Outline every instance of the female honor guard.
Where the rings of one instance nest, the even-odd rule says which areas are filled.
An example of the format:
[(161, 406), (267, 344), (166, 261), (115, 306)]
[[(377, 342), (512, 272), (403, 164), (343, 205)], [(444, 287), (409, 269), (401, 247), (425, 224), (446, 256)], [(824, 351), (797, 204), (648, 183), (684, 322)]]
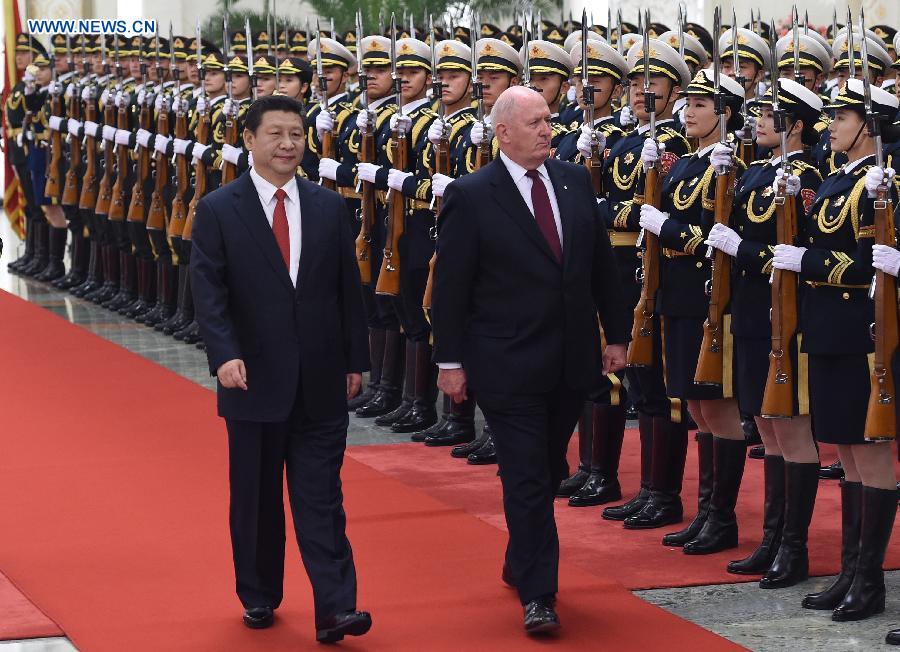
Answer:
[(770, 316), (772, 305), (771, 271), (774, 247), (778, 243), (777, 198), (788, 194), (796, 197), (794, 221), (800, 224), (822, 180), (816, 169), (805, 159), (804, 150), (819, 141), (815, 126), (820, 119), (823, 102), (819, 96), (794, 80), (779, 79), (778, 108), (783, 111), (786, 152), (782, 152), (780, 132), (776, 131), (771, 88), (759, 103), (761, 111), (757, 127), (757, 145), (771, 152), (771, 159), (752, 162), (735, 189), (731, 228), (723, 224), (714, 224), (707, 243), (734, 258), (731, 299), (731, 331), (734, 337), (734, 370), (741, 413), (753, 415), (765, 445), (764, 474), (765, 497), (762, 541), (750, 557), (729, 563), (727, 571), (738, 574), (762, 574), (761, 588), (788, 587), (808, 577), (807, 533), (817, 493), (819, 465), (818, 454), (810, 429), (805, 364), (798, 364), (796, 335), (785, 349), (791, 357), (793, 404), (792, 415), (779, 414), (783, 418), (764, 419), (763, 403), (772, 348)]
[[(869, 135), (865, 118), (864, 83), (851, 78), (829, 107), (836, 111), (829, 128), (832, 151), (846, 154), (848, 163), (824, 180), (804, 223), (804, 246), (777, 245), (772, 266), (797, 272), (809, 286), (802, 299), (801, 320), (804, 325), (803, 350), (809, 354), (809, 387), (811, 412), (817, 441), (836, 444), (846, 476), (842, 484), (842, 569), (836, 581), (824, 591), (806, 596), (802, 605), (808, 609), (832, 609), (833, 621), (861, 620), (884, 610), (885, 592), (882, 564), (897, 510), (897, 490), (890, 444), (865, 442), (864, 433), (870, 390), (869, 354), (874, 350), (869, 328), (875, 317), (867, 292), (872, 276), (872, 247), (874, 235), (874, 196), (885, 179), (896, 203), (896, 192), (886, 171), (875, 166), (875, 140)], [(871, 108), (886, 140), (893, 140), (891, 123), (898, 109), (897, 97), (871, 85)]]
[[(682, 545), (685, 554), (708, 554), (737, 546), (737, 523), (734, 512), (746, 457), (746, 443), (728, 373), (722, 385), (698, 385), (694, 381), (709, 304), (705, 288), (711, 276), (711, 266), (703, 244), (711, 226), (716, 198), (714, 174), (717, 169), (729, 168), (735, 164), (730, 145), (720, 142), (720, 119), (726, 120), (726, 130), (731, 133), (743, 125), (740, 113), (744, 92), (742, 86), (724, 74), (720, 78), (721, 90), (714, 86), (712, 69), (699, 72), (685, 92), (688, 102), (684, 114), (687, 136), (697, 138), (699, 149), (693, 156), (680, 159), (663, 181), (661, 210), (646, 203), (641, 209), (640, 226), (660, 236), (663, 254), (656, 310), (663, 318), (666, 388), (669, 396), (687, 402), (689, 411), (699, 427), (698, 444), (700, 451), (700, 512), (689, 528), (663, 540), (666, 545)], [(647, 140), (641, 153), (645, 164), (652, 164), (658, 154), (656, 143)], [(726, 105), (721, 119), (715, 112), (713, 99), (718, 90), (723, 93)], [(723, 324), (726, 370), (730, 368), (727, 322)]]

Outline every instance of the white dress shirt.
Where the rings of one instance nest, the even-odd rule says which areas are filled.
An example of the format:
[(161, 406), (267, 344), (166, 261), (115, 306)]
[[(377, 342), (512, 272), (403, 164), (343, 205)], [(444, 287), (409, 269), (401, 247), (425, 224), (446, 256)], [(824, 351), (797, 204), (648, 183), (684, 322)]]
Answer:
[[(298, 187), (296, 179), (292, 179), (282, 187), (287, 194), (285, 201), (285, 206), (289, 230), (290, 258), (289, 272), (292, 282), (296, 287), (301, 249), (301, 213)], [(278, 188), (259, 175), (255, 168), (250, 168), (250, 175), (258, 195), (268, 223), (272, 227), (277, 200), (275, 194)]]

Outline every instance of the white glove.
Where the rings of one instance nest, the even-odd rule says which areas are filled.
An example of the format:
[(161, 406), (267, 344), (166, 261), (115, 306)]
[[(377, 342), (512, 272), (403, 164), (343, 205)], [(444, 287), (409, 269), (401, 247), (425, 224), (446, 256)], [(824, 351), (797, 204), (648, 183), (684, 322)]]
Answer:
[(443, 136), (446, 125), (445, 121), (439, 119), (434, 120), (429, 128), (427, 136), (429, 140), (433, 145), (437, 145)]
[(723, 143), (717, 143), (710, 154), (710, 162), (714, 169), (730, 168), (733, 164), (733, 151), (730, 145)]
[(334, 122), (333, 117), (329, 111), (320, 111), (316, 118), (315, 123), (317, 133), (320, 140), (323, 138), (324, 134), (333, 130)]
[(136, 98), (136, 102), (138, 106), (143, 106), (146, 98), (146, 92), (143, 87), (138, 90)]
[(734, 230), (724, 224), (716, 223), (713, 226), (705, 243), (706, 244), (727, 254), (728, 256), (735, 257), (742, 239)]
[(95, 122), (91, 121), (84, 121), (84, 130), (86, 134), (92, 137), (96, 137), (99, 128), (99, 124)]
[(48, 85), (48, 94), (54, 95), (62, 91), (62, 86), (59, 82), (51, 81)]
[(577, 90), (574, 85), (570, 85), (569, 89), (568, 89), (566, 94), (567, 100), (570, 103), (575, 101), (577, 96)]
[(162, 135), (157, 135), (154, 141), (154, 150), (161, 154), (166, 155), (167, 147), (171, 139), (170, 137)]
[(895, 170), (892, 168), (880, 168), (876, 166), (872, 166), (867, 172), (865, 178), (865, 185), (867, 192), (869, 198), (875, 198), (879, 187), (883, 185), (889, 187), (895, 175)]
[(75, 84), (73, 83), (69, 83), (71, 84), (68, 84), (65, 91), (64, 96), (67, 100), (72, 98), (74, 94), (75, 90)]
[(82, 124), (80, 121), (70, 118), (67, 122), (67, 129), (68, 133), (75, 137), (79, 137), (80, 135)]
[(172, 111), (177, 113), (181, 111), (186, 107), (186, 103), (184, 98), (180, 95), (174, 95), (172, 102)]
[(893, 247), (887, 245), (875, 244), (873, 247), (873, 267), (876, 269), (896, 277), (900, 271), (900, 251)]
[(776, 193), (779, 192), (779, 186), (782, 181), (785, 183), (785, 194), (791, 196), (796, 196), (799, 194), (801, 187), (801, 182), (799, 177), (795, 175), (788, 175), (783, 168), (779, 168), (776, 172), (775, 179), (772, 184), (772, 188)]
[[(587, 125), (582, 125), (580, 134), (577, 141), (577, 148), (584, 158), (591, 158), (592, 150), (591, 128)], [(606, 137), (602, 132), (595, 130), (598, 151), (602, 154), (606, 143)]]
[(408, 116), (395, 113), (395, 114), (391, 116), (390, 123), (390, 128), (392, 131), (402, 129), (403, 133), (408, 134), (412, 128), (412, 119)]
[(25, 69), (25, 71), (22, 78), (23, 82), (27, 85), (29, 84), (34, 85), (36, 80), (36, 76), (30, 66)]
[(388, 186), (393, 189), (399, 192), (402, 192), (404, 181), (409, 177), (413, 176), (413, 174), (392, 168), (388, 174)]
[(357, 169), (357, 175), (360, 181), (371, 182), (369, 183), (375, 182), (376, 174), (382, 167), (371, 163), (363, 162), (358, 164)]
[(735, 134), (740, 140), (756, 140), (757, 136), (757, 120), (752, 116), (747, 116), (744, 122), (744, 126), (736, 131)]
[(237, 107), (237, 103), (230, 99), (226, 98), (223, 103), (223, 109), (222, 107), (223, 114), (227, 116), (229, 115), (233, 115), (234, 111)]
[(645, 171), (647, 171), (655, 165), (665, 148), (665, 144), (657, 144), (655, 140), (647, 137), (644, 142), (640, 157), (642, 163)]
[(110, 125), (104, 125), (102, 129), (102, 136), (103, 140), (110, 142), (114, 142), (117, 129)]
[(92, 99), (93, 91), (93, 87), (90, 83), (82, 89), (81, 94), (81, 99), (84, 101), (89, 101)]
[(127, 109), (130, 104), (131, 98), (130, 94), (126, 91), (122, 91), (117, 95), (116, 102), (116, 106), (121, 109)]
[(51, 130), (56, 131), (60, 131), (63, 121), (62, 117), (56, 116), (50, 116), (48, 120), (48, 125)]
[(239, 148), (226, 143), (222, 145), (221, 154), (222, 158), (233, 165), (238, 165), (239, 158), (243, 150)]
[(336, 176), (339, 164), (336, 160), (326, 157), (319, 160), (319, 177), (331, 180), (336, 180)]
[(21, 148), (24, 146), (23, 143), (23, 135), (21, 132), (17, 134), (16, 138), (16, 142), (17, 146)]
[(358, 130), (362, 133), (368, 132), (369, 126), (369, 111), (361, 110), (357, 114), (355, 122)]
[(446, 188), (455, 178), (439, 173), (432, 174), (432, 194), (436, 197), (443, 197)]
[(106, 105), (109, 100), (109, 98), (110, 92), (108, 88), (104, 88), (103, 92), (101, 94), (100, 98), (100, 102), (103, 106), (107, 106)]
[(188, 146), (189, 146), (192, 141), (184, 139), (174, 138), (173, 141), (173, 149), (176, 154), (184, 155)]
[(127, 130), (121, 129), (117, 129), (115, 136), (115, 141), (117, 145), (129, 145), (131, 133)]
[(475, 147), (479, 146), (487, 139), (492, 137), (492, 135), (490, 127), (481, 121), (476, 121), (473, 125), (470, 131), (470, 138), (471, 142)]
[(679, 124), (684, 125), (685, 123), (685, 114), (687, 106), (685, 103), (679, 110), (675, 112), (675, 116), (677, 119)]
[(200, 114), (205, 115), (208, 107), (208, 103), (204, 96), (202, 95), (197, 98), (197, 102), (195, 108), (197, 113)]
[(641, 227), (654, 234), (659, 236), (664, 222), (669, 219), (669, 215), (648, 204), (644, 204), (641, 208), (639, 223)]
[(637, 120), (631, 107), (626, 104), (622, 109), (620, 113), (620, 123), (622, 127), (630, 127), (637, 123)]
[(800, 272), (802, 265), (802, 259), (807, 249), (802, 247), (797, 247), (785, 244), (779, 244), (774, 247), (773, 268), (796, 272)]
[(196, 161), (201, 160), (204, 153), (212, 147), (209, 145), (205, 145), (198, 143), (194, 143), (192, 150), (192, 158)]
[(168, 99), (164, 93), (161, 92), (156, 95), (154, 102), (154, 108), (156, 112), (168, 112)]
[(136, 148), (139, 147), (147, 148), (149, 144), (149, 141), (152, 136), (152, 133), (146, 130), (142, 129), (138, 129), (136, 133)]

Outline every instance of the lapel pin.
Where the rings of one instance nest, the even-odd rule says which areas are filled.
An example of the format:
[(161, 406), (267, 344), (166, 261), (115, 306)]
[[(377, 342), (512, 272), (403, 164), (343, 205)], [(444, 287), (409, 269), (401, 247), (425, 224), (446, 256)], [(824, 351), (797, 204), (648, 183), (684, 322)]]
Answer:
[(567, 190), (567, 186), (565, 184), (563, 187), (564, 190)]

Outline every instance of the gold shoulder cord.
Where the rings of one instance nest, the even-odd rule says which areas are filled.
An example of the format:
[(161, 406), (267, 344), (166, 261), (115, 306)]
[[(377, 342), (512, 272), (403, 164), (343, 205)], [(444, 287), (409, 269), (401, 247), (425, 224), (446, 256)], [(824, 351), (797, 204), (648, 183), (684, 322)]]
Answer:
[(619, 171), (619, 161), (620, 157), (616, 157), (613, 162), (612, 171), (613, 180), (616, 186), (621, 190), (628, 190), (632, 188), (642, 167), (638, 159), (638, 163), (627, 177), (622, 176)]
[(681, 191), (687, 179), (682, 180), (677, 186), (673, 195), (673, 204), (678, 211), (683, 211), (689, 208), (693, 205), (700, 194), (705, 192), (713, 176), (713, 167), (709, 166), (698, 184), (687, 198), (681, 200)]
[(850, 212), (855, 237), (858, 233), (859, 221), (858, 201), (862, 194), (864, 187), (864, 179), (861, 179), (854, 187), (841, 208), (838, 214), (834, 219), (831, 219), (825, 214), (832, 198), (825, 199), (816, 217), (818, 229), (825, 234), (829, 234), (834, 232), (841, 228), (845, 221), (848, 214)]
[(775, 212), (776, 206), (774, 199), (774, 192), (771, 196), (771, 200), (767, 209), (758, 215), (753, 209), (754, 201), (757, 193), (754, 189), (750, 195), (747, 204), (747, 215), (749, 220), (753, 223), (763, 223), (769, 220)]

